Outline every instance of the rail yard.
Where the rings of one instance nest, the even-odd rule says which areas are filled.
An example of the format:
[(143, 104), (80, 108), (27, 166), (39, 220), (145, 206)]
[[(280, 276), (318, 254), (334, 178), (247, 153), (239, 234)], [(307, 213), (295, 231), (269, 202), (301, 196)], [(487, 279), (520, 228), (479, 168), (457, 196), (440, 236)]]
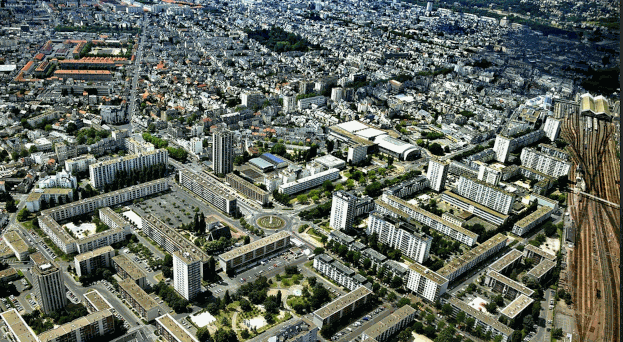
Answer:
[(567, 148), (577, 168), (573, 168), (569, 175), (570, 181), (576, 180), (576, 189), (582, 185), (585, 189), (579, 189), (602, 200), (583, 195), (580, 191), (570, 191), (568, 198), (571, 216), (576, 227), (576, 246), (570, 252), (570, 268), (568, 283), (573, 296), (576, 327), (580, 341), (620, 341), (619, 325), (620, 271), (620, 221), (619, 208), (615, 204), (620, 205), (620, 168), (615, 139), (615, 124), (577, 113), (568, 117), (563, 121), (562, 136), (569, 144)]

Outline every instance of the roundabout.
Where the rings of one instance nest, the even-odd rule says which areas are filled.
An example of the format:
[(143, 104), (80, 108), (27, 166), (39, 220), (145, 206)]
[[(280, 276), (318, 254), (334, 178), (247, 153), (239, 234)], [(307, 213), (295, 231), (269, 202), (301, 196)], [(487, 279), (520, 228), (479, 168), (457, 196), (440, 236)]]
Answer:
[(286, 225), (286, 221), (282, 218), (278, 216), (274, 215), (263, 215), (265, 216), (261, 216), (256, 219), (256, 224), (259, 228), (266, 229), (281, 229), (285, 227)]

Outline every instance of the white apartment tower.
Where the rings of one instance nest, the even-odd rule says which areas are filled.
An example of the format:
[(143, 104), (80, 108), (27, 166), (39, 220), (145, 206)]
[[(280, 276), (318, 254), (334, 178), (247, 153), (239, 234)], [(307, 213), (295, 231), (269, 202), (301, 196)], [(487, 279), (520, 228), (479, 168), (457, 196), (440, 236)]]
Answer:
[(61, 270), (55, 263), (46, 259), (38, 252), (34, 257), (35, 265), (31, 270), (33, 278), (33, 285), (38, 302), (43, 313), (47, 314), (61, 309), (65, 307), (67, 303), (66, 293)]
[(508, 215), (515, 201), (515, 195), (497, 187), (495, 187), (480, 180), (469, 177), (461, 176), (459, 179), (455, 192), (459, 195), (471, 200), (505, 215)]
[(187, 300), (192, 300), (201, 292), (201, 272), (202, 264), (200, 260), (189, 253), (178, 250), (173, 253), (173, 278), (175, 290), (183, 297)]
[(355, 216), (355, 208), (357, 201), (357, 197), (344, 191), (340, 190), (333, 193), (330, 221), (330, 226), (335, 229), (340, 230), (350, 230)]
[(571, 162), (549, 155), (532, 148), (523, 148), (520, 157), (520, 159), (523, 166), (534, 169), (547, 175), (557, 178), (568, 174), (571, 167)]
[(496, 160), (503, 163), (507, 161), (509, 153), (511, 152), (510, 149), (511, 139), (503, 136), (501, 135), (497, 135), (496, 138), (495, 143), (493, 148), (496, 154)]
[(561, 121), (552, 117), (547, 116), (543, 129), (545, 131), (545, 135), (553, 142), (554, 141), (558, 138), (561, 128)]
[(401, 250), (402, 254), (421, 264), (425, 262), (429, 257), (430, 249), (432, 242), (432, 237), (425, 234), (417, 230), (415, 226), (395, 218), (375, 212), (369, 215), (368, 225), (365, 233), (369, 235), (377, 233), (380, 242), (397, 249)]
[(430, 187), (435, 191), (440, 192), (444, 190), (448, 171), (449, 167), (449, 163), (444, 161), (432, 159), (429, 162), (427, 173), (427, 177), (430, 183)]
[(498, 185), (501, 179), (502, 175), (501, 171), (490, 167), (486, 164), (480, 161), (474, 162), (479, 165), (478, 179), (494, 186)]
[(234, 155), (233, 157), (234, 144), (233, 133), (229, 131), (218, 131), (213, 134), (212, 156), (213, 160), (213, 169), (216, 174), (226, 174), (233, 171), (233, 163)]

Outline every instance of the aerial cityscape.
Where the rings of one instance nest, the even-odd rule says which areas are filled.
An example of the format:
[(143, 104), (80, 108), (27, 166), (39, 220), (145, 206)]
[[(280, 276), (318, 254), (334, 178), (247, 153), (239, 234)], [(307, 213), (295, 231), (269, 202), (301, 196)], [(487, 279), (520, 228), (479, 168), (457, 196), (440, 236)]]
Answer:
[(620, 1), (608, 0), (435, 0), (1, 0), (0, 13), (0, 342), (490, 342), (621, 342), (620, 224)]

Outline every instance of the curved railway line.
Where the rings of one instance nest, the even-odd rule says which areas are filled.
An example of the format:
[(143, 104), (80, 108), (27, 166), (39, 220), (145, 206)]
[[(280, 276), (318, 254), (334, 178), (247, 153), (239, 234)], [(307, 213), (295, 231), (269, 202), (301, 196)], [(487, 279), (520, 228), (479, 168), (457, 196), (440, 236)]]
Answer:
[[(620, 233), (620, 217), (617, 210), (603, 203), (584, 196), (579, 196), (569, 193), (569, 209), (577, 227), (576, 247), (571, 253), (569, 278), (575, 306), (576, 325), (580, 341), (620, 341), (619, 320), (619, 303), (620, 249), (618, 237)], [(562, 136), (570, 144), (567, 148), (575, 165), (581, 165), (586, 186), (586, 193), (620, 204), (619, 167), (612, 138), (614, 131), (614, 125), (605, 121), (597, 121), (574, 114), (563, 121)], [(571, 181), (575, 180), (576, 170), (572, 169), (569, 175)], [(589, 127), (586, 119), (592, 120)], [(597, 290), (601, 292), (598, 299)]]

